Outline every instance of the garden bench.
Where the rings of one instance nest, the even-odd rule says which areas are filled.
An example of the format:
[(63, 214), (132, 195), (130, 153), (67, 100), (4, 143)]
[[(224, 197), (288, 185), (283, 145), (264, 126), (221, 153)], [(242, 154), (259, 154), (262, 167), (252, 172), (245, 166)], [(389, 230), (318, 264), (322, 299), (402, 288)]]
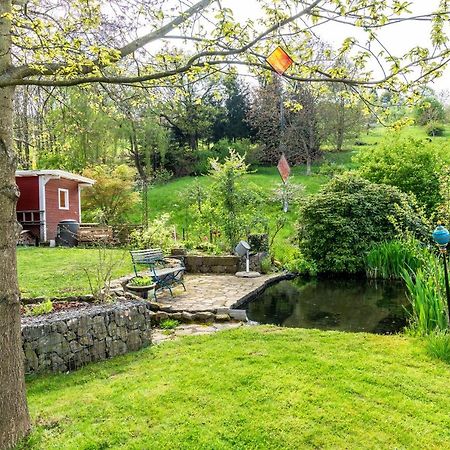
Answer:
[(186, 269), (181, 259), (179, 260), (179, 264), (174, 267), (167, 267), (169, 261), (165, 258), (161, 249), (155, 248), (157, 249), (134, 250), (130, 251), (131, 256), (136, 277), (139, 276), (137, 268), (141, 265), (145, 265), (149, 268), (150, 276), (155, 284), (154, 296), (157, 301), (156, 293), (160, 290), (168, 289), (173, 298), (172, 287), (179, 284), (186, 290), (183, 280), (183, 275)]

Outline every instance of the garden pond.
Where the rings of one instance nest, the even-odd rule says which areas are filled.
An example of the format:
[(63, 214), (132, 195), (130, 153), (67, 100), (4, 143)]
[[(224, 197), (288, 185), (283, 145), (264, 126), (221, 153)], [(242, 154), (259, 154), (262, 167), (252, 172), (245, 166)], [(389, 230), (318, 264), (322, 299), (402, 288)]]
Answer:
[(333, 330), (357, 332), (367, 332), (381, 334), (393, 334), (401, 331), (407, 323), (407, 309), (409, 305), (404, 285), (398, 282), (390, 282), (361, 279), (328, 279), (306, 280), (297, 278), (293, 280), (285, 280), (269, 287), (263, 292), (245, 305), (249, 320), (264, 324), (272, 324), (285, 327), (304, 328), (316, 328), (326, 330)]

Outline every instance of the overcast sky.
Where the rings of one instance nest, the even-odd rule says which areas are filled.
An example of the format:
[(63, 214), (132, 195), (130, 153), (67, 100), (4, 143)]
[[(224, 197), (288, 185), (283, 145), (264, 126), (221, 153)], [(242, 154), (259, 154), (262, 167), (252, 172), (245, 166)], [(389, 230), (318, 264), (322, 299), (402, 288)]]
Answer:
[[(430, 28), (429, 23), (408, 21), (386, 27), (379, 35), (393, 55), (399, 56), (412, 47), (419, 45), (423, 47), (429, 47)], [(322, 39), (334, 47), (339, 47), (344, 39), (349, 36), (353, 36), (362, 39), (364, 35), (362, 31), (343, 25), (330, 22), (316, 29)], [(237, 20), (244, 21), (250, 18), (255, 19), (262, 14), (256, 0), (222, 0), (222, 5), (232, 9)], [(438, 4), (439, 0), (412, 0), (413, 5), (411, 9), (414, 14), (419, 14), (430, 13)], [(446, 68), (444, 76), (435, 81), (432, 87), (436, 90), (446, 90), (450, 89), (450, 63)], [(450, 30), (450, 24), (447, 24), (447, 34)]]

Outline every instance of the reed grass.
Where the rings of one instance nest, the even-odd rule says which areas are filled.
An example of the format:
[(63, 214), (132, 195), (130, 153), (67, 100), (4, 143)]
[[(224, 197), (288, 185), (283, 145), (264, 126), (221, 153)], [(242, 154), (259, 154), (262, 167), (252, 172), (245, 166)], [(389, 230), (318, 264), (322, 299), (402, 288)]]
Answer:
[(419, 242), (414, 239), (406, 240), (394, 240), (381, 243), (374, 246), (369, 252), (366, 258), (366, 272), (368, 278), (379, 279), (391, 279), (401, 280), (405, 268), (415, 272), (421, 267), (429, 252), (426, 248), (422, 247)]
[(427, 337), (426, 342), (426, 349), (428, 354), (447, 363), (450, 363), (450, 335), (447, 331), (443, 332), (439, 331), (434, 333)]
[(414, 271), (403, 269), (403, 278), (405, 282), (408, 293), (408, 297), (412, 306), (412, 311), (410, 314), (409, 329), (413, 334), (421, 336), (427, 336), (439, 331), (445, 331), (448, 327), (448, 323), (445, 296), (444, 271), (441, 263), (431, 252), (428, 257), (424, 262), (422, 266)]

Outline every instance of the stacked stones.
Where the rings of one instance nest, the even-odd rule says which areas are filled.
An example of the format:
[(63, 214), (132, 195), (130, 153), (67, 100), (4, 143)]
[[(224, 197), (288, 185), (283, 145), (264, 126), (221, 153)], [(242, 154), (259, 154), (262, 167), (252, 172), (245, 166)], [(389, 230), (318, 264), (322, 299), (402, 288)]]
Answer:
[(189, 255), (184, 257), (184, 263), (188, 273), (208, 273), (217, 274), (224, 273), (233, 274), (237, 272), (239, 267), (239, 257), (235, 256), (199, 256)]
[(148, 304), (141, 301), (130, 301), (104, 305), (89, 306), (74, 310), (69, 310), (38, 317), (27, 317), (22, 320), (22, 330), (23, 348), (25, 356), (25, 367), (27, 373), (35, 373), (51, 371), (57, 372), (73, 370), (89, 362), (97, 361), (134, 351), (149, 345), (151, 341), (151, 311)]

